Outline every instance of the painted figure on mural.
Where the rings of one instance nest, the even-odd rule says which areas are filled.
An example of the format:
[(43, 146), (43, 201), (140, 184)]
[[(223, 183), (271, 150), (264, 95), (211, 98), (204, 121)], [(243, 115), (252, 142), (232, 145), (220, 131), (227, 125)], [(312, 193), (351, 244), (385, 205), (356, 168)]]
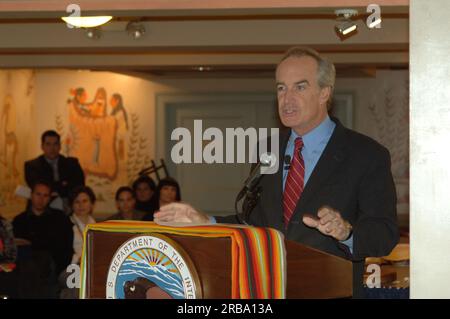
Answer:
[(118, 168), (116, 158), (115, 142), (117, 130), (117, 124), (114, 118), (106, 115), (107, 103), (107, 94), (105, 89), (101, 87), (97, 89), (96, 93), (92, 101), (87, 102), (88, 96), (86, 91), (82, 86), (75, 89), (71, 89), (71, 93), (73, 97), (68, 105), (69, 117), (69, 131), (66, 139), (70, 144), (70, 155), (78, 157), (85, 172), (92, 175), (105, 178), (112, 180), (116, 177)]
[(127, 112), (125, 108), (123, 99), (122, 95), (118, 93), (114, 93), (111, 97), (109, 101), (110, 112), (110, 116), (114, 117), (117, 122), (117, 134), (115, 143), (116, 147), (116, 152), (118, 164), (118, 169), (119, 173), (117, 178), (114, 182), (113, 187), (119, 187), (128, 184), (127, 164), (128, 156), (128, 142), (129, 121)]
[(103, 87), (99, 87), (101, 88), (98, 88), (93, 101), (92, 102), (87, 104), (87, 108), (89, 109), (90, 113), (91, 116), (95, 118), (98, 117), (106, 117), (107, 99), (107, 95), (106, 91)]
[(117, 153), (119, 160), (125, 160), (126, 154), (126, 135), (129, 129), (128, 116), (125, 108), (123, 103), (123, 99), (121, 94), (116, 93), (112, 95), (110, 100), (111, 116), (114, 116), (117, 120)]
[(68, 100), (68, 103), (71, 104), (79, 110), (82, 114), (89, 115), (89, 111), (86, 106), (87, 96), (87, 94), (84, 88), (80, 87), (78, 87), (78, 88), (70, 90), (70, 94), (74, 97), (73, 98)]
[(87, 91), (83, 86), (70, 90), (72, 96), (69, 100), (68, 108), (69, 114), (69, 132), (66, 140), (69, 144), (70, 155), (78, 157), (83, 168), (86, 173), (96, 177), (105, 178), (114, 183), (126, 183), (128, 179), (127, 168), (127, 159), (128, 145), (127, 140), (129, 125), (129, 119), (121, 94), (115, 93), (108, 98), (107, 92), (104, 87), (97, 88), (95, 95), (90, 102)]

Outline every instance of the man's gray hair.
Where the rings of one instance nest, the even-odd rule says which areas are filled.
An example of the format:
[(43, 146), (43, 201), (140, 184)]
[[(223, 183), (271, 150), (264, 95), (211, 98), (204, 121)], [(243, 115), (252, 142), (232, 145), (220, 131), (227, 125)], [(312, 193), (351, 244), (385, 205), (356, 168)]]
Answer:
[(306, 47), (297, 46), (291, 48), (286, 52), (281, 60), (278, 65), (285, 60), (291, 57), (301, 57), (308, 56), (314, 58), (318, 64), (318, 69), (317, 76), (318, 84), (320, 88), (329, 87), (331, 88), (331, 93), (329, 99), (327, 103), (328, 108), (330, 108), (334, 89), (335, 83), (336, 72), (334, 64), (325, 58), (321, 56), (318, 52), (310, 48)]

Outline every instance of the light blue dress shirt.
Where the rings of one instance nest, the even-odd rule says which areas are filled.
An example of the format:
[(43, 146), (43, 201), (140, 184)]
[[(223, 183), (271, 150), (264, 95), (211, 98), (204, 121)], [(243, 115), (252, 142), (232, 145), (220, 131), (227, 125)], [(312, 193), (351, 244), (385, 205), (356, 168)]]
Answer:
[[(301, 151), (304, 160), (305, 168), (304, 185), (306, 185), (313, 171), (335, 128), (335, 123), (327, 116), (325, 120), (318, 126), (303, 136), (302, 137), (304, 146)], [(285, 152), (285, 156), (289, 156), (292, 160), (295, 146), (295, 139), (300, 136), (295, 133), (295, 131), (291, 130), (291, 134)], [(284, 190), (285, 184), (289, 170), (288, 168), (284, 166), (283, 177), (283, 192)]]

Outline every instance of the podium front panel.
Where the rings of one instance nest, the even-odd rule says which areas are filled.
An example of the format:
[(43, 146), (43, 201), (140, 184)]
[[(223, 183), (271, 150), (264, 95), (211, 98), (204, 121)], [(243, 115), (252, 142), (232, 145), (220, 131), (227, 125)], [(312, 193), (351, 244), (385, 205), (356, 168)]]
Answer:
[[(199, 277), (203, 298), (231, 298), (231, 240), (228, 238), (212, 238), (190, 237), (168, 234), (163, 234), (167, 237), (171, 239), (181, 246), (189, 256), (193, 263)], [(87, 233), (87, 268), (86, 278), (87, 282), (86, 291), (86, 298), (106, 298), (106, 285), (109, 266), (114, 255), (121, 245), (129, 239), (138, 235), (153, 234), (151, 233), (129, 233), (107, 232), (92, 230)]]

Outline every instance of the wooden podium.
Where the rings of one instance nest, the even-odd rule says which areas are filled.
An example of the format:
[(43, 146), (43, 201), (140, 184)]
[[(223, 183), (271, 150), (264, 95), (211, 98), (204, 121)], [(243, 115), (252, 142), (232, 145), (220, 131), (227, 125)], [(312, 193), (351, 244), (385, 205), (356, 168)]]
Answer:
[[(294, 242), (286, 240), (287, 275), (286, 298), (343, 298), (352, 296), (352, 263), (346, 260)], [(212, 299), (227, 299), (231, 297), (231, 238), (209, 238), (167, 234), (163, 234), (182, 247), (194, 264), (199, 277), (203, 298)], [(129, 239), (140, 234), (123, 232), (106, 232), (91, 230), (86, 233), (86, 248), (85, 298), (106, 298), (106, 286), (108, 271), (112, 257), (120, 246)]]

